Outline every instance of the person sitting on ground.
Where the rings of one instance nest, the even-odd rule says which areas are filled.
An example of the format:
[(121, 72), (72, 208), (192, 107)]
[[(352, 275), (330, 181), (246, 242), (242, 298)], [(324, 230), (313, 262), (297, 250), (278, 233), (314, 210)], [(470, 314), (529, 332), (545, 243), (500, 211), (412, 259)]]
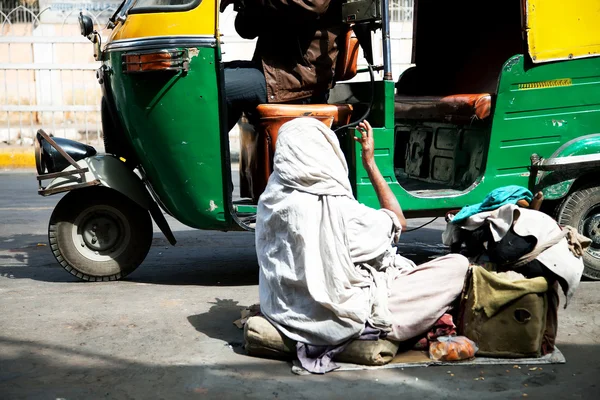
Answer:
[(324, 123), (312, 118), (298, 118), (284, 124), (280, 129), (274, 159), (274, 171), (258, 203), (256, 230), (256, 249), (260, 268), (259, 289), (261, 311), (272, 324), (289, 338), (300, 343), (317, 346), (338, 345), (358, 337), (367, 329), (376, 329), (386, 334), (388, 339), (401, 342), (425, 334), (461, 294), (469, 265), (467, 258), (457, 254), (447, 255), (418, 266), (398, 253), (393, 245), (407, 224), (399, 203), (375, 163), (373, 131), (367, 120), (359, 125), (360, 137), (354, 138), (362, 145), (362, 160), (382, 209), (374, 209), (360, 203), (354, 198), (348, 175), (348, 166), (336, 135)]
[(219, 11), (223, 12), (229, 5), (234, 4), (238, 12), (235, 23), (236, 30), (241, 38), (258, 40), (252, 61), (235, 61), (226, 63), (224, 71), (228, 125), (226, 129), (231, 130), (238, 121), (242, 113), (251, 113), (258, 105), (266, 103), (284, 103), (313, 104), (326, 103), (329, 89), (333, 86), (334, 72), (338, 54), (338, 38), (346, 27), (342, 22), (341, 9), (342, 0), (222, 0)]

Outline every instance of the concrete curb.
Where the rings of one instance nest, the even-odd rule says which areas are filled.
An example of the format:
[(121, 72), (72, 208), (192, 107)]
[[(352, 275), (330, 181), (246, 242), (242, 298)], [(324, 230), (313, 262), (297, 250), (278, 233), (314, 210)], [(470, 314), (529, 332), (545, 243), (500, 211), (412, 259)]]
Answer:
[(0, 169), (30, 169), (35, 170), (36, 166), (35, 161), (34, 148), (9, 148), (0, 148)]
[[(15, 148), (8, 147), (4, 148), (0, 148), (0, 170), (30, 170), (34, 171), (36, 168), (34, 148)], [(231, 156), (231, 163), (239, 163), (239, 152), (232, 151)], [(104, 149), (97, 149), (100, 151)]]

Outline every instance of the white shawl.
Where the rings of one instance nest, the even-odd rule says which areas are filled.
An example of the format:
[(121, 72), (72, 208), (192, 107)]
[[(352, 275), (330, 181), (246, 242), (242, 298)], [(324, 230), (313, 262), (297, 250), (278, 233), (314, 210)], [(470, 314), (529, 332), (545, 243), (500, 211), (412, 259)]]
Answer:
[(399, 237), (400, 227), (396, 215), (386, 210), (376, 210), (362, 205), (354, 199), (348, 176), (348, 167), (336, 136), (325, 124), (313, 118), (298, 118), (283, 125), (279, 132), (274, 160), (274, 169), (265, 191), (259, 199), (256, 229), (256, 247), (260, 269), (259, 286), (261, 310), (272, 323), (292, 340), (315, 345), (334, 345), (361, 334), (367, 321), (379, 329), (390, 330), (391, 318), (387, 305), (389, 283), (399, 274), (398, 268), (415, 268), (412, 262), (397, 255), (391, 243)]

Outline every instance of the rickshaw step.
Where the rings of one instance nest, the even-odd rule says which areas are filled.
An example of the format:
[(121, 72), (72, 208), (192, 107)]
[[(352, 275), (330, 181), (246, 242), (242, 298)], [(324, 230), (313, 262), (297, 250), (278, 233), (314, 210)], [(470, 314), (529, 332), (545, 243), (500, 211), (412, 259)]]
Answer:
[(257, 206), (255, 205), (234, 205), (234, 207), (235, 211), (239, 214), (256, 214), (257, 210)]

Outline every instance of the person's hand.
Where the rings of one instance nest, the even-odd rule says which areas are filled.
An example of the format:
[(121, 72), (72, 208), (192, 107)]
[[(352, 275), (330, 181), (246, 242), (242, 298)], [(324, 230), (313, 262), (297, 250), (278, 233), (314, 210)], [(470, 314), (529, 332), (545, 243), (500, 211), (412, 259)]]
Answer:
[(229, 5), (234, 4), (236, 0), (221, 0), (219, 9), (221, 13), (223, 13)]
[(357, 128), (360, 134), (360, 137), (354, 137), (355, 140), (361, 144), (362, 148), (362, 156), (363, 164), (366, 166), (370, 164), (374, 161), (374, 145), (373, 130), (371, 126), (368, 121), (365, 120), (359, 124)]

